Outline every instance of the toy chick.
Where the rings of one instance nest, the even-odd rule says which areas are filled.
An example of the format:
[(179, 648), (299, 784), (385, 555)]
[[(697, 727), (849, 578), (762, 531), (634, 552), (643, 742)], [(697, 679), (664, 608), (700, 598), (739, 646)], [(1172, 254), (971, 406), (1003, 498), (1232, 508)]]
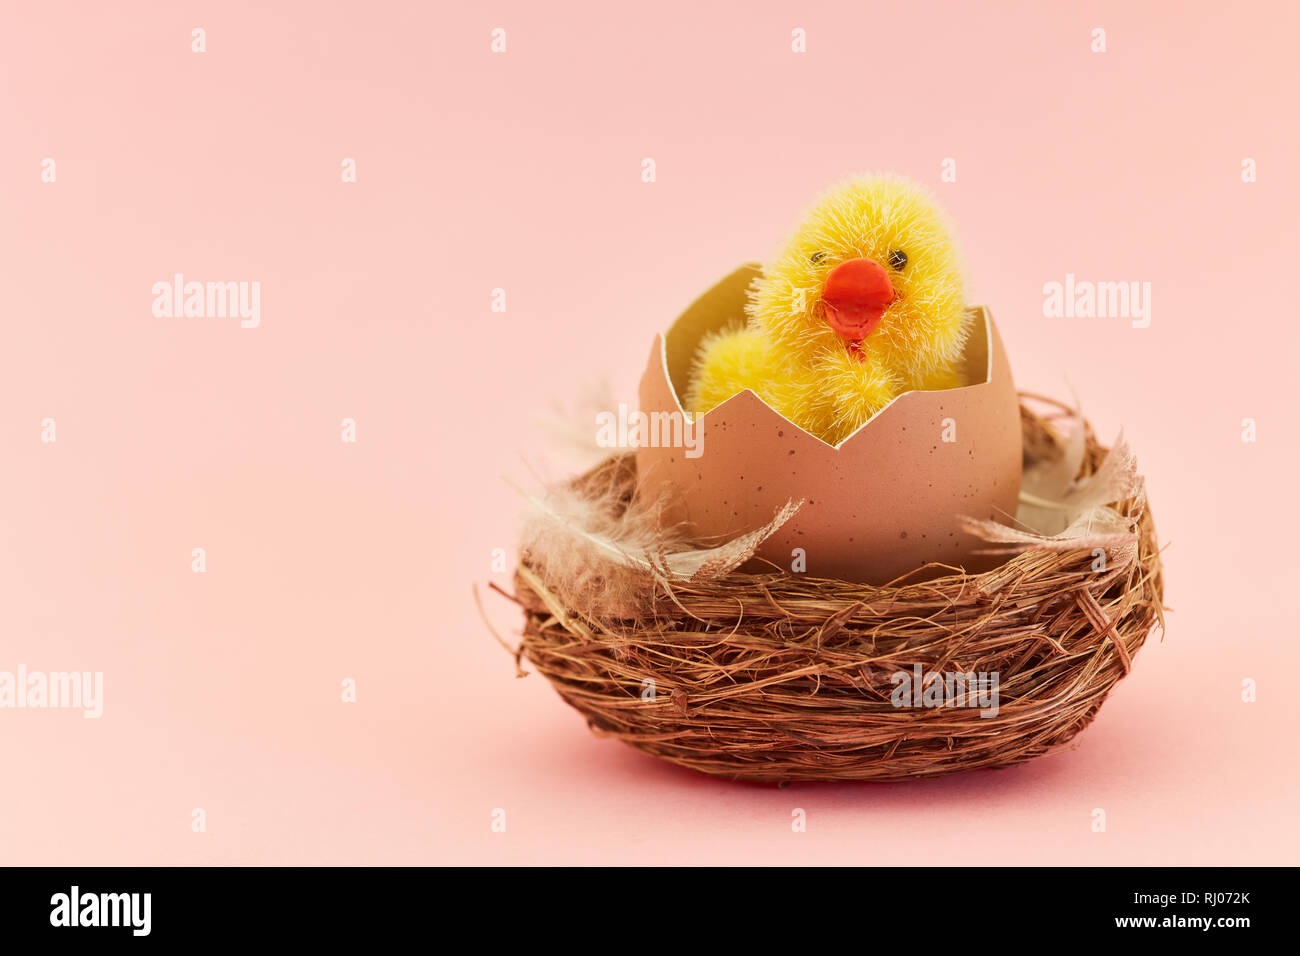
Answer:
[(700, 344), (687, 396), (688, 409), (700, 415), (747, 388), (790, 421), (831, 445), (839, 444), (897, 396), (910, 390), (936, 390), (964, 385), (960, 359), (968, 332), (958, 256), (940, 212), (919, 186), (896, 176), (869, 176), (853, 180), (825, 194), (749, 290), (746, 325), (712, 334)]

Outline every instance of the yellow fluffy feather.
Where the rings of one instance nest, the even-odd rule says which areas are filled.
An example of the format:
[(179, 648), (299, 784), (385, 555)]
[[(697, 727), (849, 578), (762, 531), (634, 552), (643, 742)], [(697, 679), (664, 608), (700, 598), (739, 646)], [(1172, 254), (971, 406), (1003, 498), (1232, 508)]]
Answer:
[(909, 181), (888, 175), (857, 178), (825, 194), (750, 289), (746, 325), (709, 336), (700, 345), (686, 402), (693, 412), (702, 413), (749, 388), (787, 419), (830, 444), (840, 443), (897, 396), (909, 390), (950, 388), (965, 384), (959, 362), (970, 326), (964, 312), (960, 262), (944, 218), (923, 190)]

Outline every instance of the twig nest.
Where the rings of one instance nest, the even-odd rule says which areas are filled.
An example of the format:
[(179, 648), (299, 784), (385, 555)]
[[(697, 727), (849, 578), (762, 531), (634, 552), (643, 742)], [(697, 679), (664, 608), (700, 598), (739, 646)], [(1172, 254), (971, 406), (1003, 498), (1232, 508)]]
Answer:
[[(585, 583), (575, 587), (573, 566), (557, 559), (558, 550), (574, 543), (535, 535), (526, 542), (515, 583), (526, 621), (519, 651), (599, 735), (613, 737), (660, 758), (713, 775), (757, 781), (826, 780), (894, 780), (1016, 764), (1060, 748), (1088, 724), (1115, 683), (1124, 676), (1157, 620), (1163, 625), (1161, 566), (1152, 518), (1138, 479), (1123, 485), (1134, 493), (1107, 506), (1104, 535), (1090, 537), (1069, 528), (1054, 536), (1007, 534), (1017, 552), (992, 569), (971, 575), (956, 569), (917, 568), (938, 578), (870, 585), (790, 573), (748, 573), (727, 569), (743, 552), (709, 568), (707, 558), (688, 576), (672, 571), (670, 550), (635, 562), (608, 561), (610, 587), (602, 587), (601, 558), (587, 555)], [(1067, 458), (1067, 445), (1046, 419), (1024, 407), (1022, 414), (1026, 476), (1048, 471)], [(634, 457), (623, 454), (579, 480), (604, 491), (606, 518), (633, 506), (637, 478)], [(1084, 495), (1089, 479), (1111, 467), (1105, 450), (1088, 429), (1080, 439), (1076, 484)]]

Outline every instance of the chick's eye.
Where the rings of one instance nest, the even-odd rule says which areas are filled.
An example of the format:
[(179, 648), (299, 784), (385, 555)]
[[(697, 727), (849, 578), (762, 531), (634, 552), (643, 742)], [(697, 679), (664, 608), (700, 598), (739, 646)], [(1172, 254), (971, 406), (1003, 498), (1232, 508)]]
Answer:
[(812, 254), (809, 258), (810, 263), (814, 265), (818, 264), (825, 259), (827, 254), (824, 252), (817, 252)]
[(900, 270), (904, 268), (908, 262), (908, 258), (905, 252), (901, 250), (894, 250), (890, 252), (888, 260), (891, 267), (896, 270)]

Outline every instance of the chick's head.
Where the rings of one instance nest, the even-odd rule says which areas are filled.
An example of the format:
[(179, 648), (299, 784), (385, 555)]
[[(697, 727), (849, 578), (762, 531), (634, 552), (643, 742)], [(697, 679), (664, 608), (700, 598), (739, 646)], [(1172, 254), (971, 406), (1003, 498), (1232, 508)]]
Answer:
[(960, 261), (943, 216), (921, 188), (907, 180), (886, 175), (857, 178), (823, 195), (751, 290), (749, 312), (779, 352), (811, 361), (861, 366), (862, 374), (875, 380), (887, 375), (900, 383), (900, 388), (922, 387), (949, 374), (960, 355), (966, 335)]

